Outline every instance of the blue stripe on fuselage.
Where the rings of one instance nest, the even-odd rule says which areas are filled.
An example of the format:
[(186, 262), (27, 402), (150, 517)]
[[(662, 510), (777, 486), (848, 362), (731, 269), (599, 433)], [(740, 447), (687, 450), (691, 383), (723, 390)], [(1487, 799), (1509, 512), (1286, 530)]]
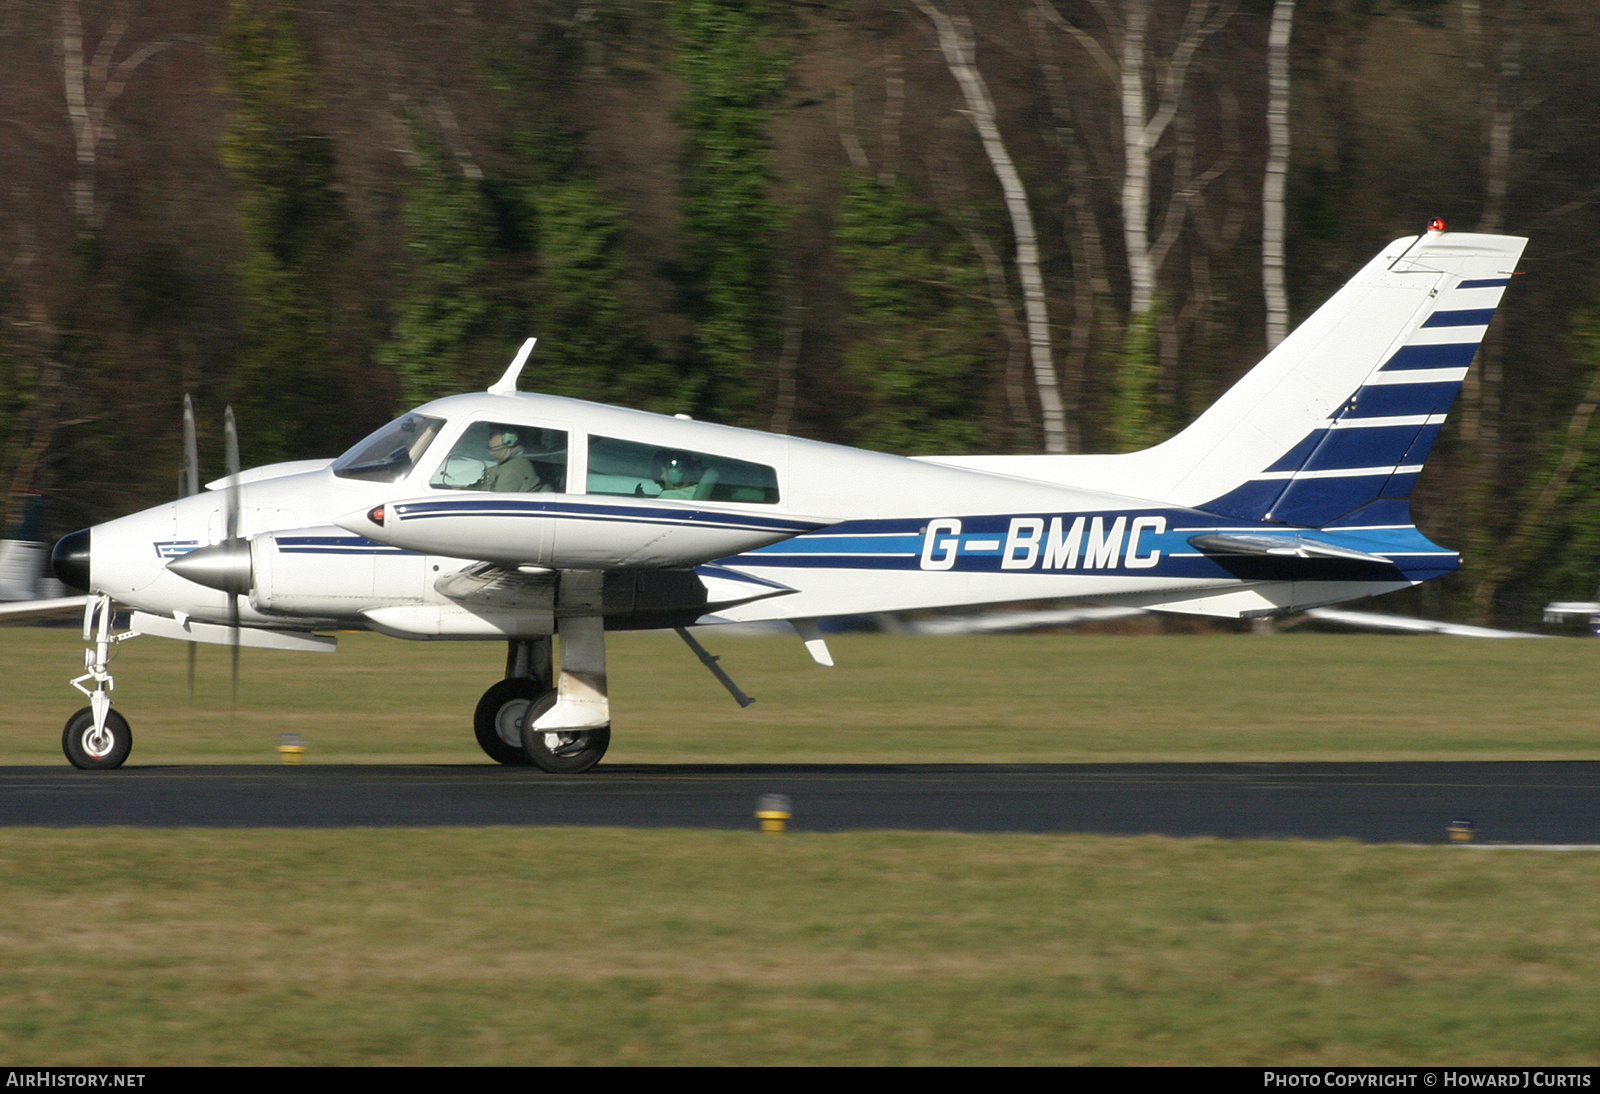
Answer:
[[(1455, 570), (1459, 556), (1428, 541), (1414, 526), (1333, 532), (1287, 527), (1281, 523), (1219, 523), (1213, 515), (1189, 510), (1150, 509), (1088, 513), (966, 516), (962, 517), (849, 521), (814, 535), (805, 535), (718, 561), (718, 565), (818, 569), (1027, 574), (1221, 579), (1251, 571), (1251, 579), (1330, 580), (1342, 579), (1422, 580)], [(1208, 531), (1279, 535), (1291, 544), (1297, 535), (1389, 558), (1393, 565), (1342, 560), (1230, 556), (1227, 560), (1204, 555), (1188, 543), (1189, 537)], [(1058, 537), (1065, 541), (1078, 518), (1084, 519), (1074, 566), (1043, 567), (1045, 543), (1058, 520)], [(1088, 546), (1098, 517), (1101, 542), (1117, 534), (1114, 558), (1107, 566), (1088, 566)], [(1142, 527), (1136, 544), (1128, 536), (1138, 516), (1164, 519), (1165, 531)], [(1021, 545), (1011, 535), (1015, 521), (1029, 522), (1024, 533), (1042, 527), (1043, 535)], [(1028, 566), (1002, 567), (1006, 557), (1018, 562), (1032, 554)], [(945, 560), (954, 551), (949, 567), (929, 567), (927, 560)], [(1129, 561), (1148, 560), (1159, 552), (1155, 565), (1129, 565)], [(1357, 476), (1367, 497), (1375, 485)], [(959, 532), (948, 527), (952, 520), (960, 520)], [(938, 544), (929, 545), (930, 527)]]
[(537, 500), (485, 496), (481, 497), (405, 503), (393, 507), (393, 513), (401, 521), (459, 516), (541, 517), (679, 525), (710, 526), (749, 531), (769, 531), (795, 533), (815, 530), (826, 525), (813, 521), (682, 507), (636, 505), (632, 506), (563, 500)]

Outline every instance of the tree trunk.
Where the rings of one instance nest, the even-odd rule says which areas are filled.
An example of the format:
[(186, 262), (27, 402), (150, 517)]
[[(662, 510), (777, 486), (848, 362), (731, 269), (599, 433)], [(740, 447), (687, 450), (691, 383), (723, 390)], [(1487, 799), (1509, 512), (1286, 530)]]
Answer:
[(1136, 319), (1149, 315), (1154, 303), (1155, 274), (1150, 261), (1149, 230), (1150, 129), (1147, 125), (1147, 98), (1144, 83), (1145, 52), (1150, 0), (1128, 0), (1120, 68), (1120, 95), (1124, 160), (1123, 181), (1121, 191), (1125, 243), (1130, 277), (1130, 315)]
[(95, 186), (99, 148), (114, 132), (107, 119), (110, 107), (119, 99), (133, 73), (147, 60), (170, 45), (166, 40), (147, 43), (113, 68), (110, 62), (129, 24), (125, 11), (120, 11), (101, 38), (92, 58), (85, 64), (80, 0), (60, 0), (64, 92), (74, 140), (77, 175), (73, 185), (73, 204), (82, 235), (98, 230), (102, 212), (97, 205)]
[[(1185, 187), (1176, 179), (1158, 239), (1152, 243), (1152, 167), (1155, 151), (1180, 109), (1189, 70), (1200, 46), (1230, 20), (1238, 0), (1190, 0), (1172, 52), (1154, 65), (1160, 91), (1152, 113), (1145, 71), (1150, 64), (1152, 0), (1121, 0), (1120, 11), (1108, 0), (1095, 0), (1093, 5), (1104, 25), (1109, 47), (1067, 19), (1045, 0), (1035, 0), (1035, 11), (1073, 38), (1119, 89), (1122, 152), (1120, 203), (1130, 288), (1128, 317), (1117, 375), (1112, 427), (1113, 440), (1120, 450), (1138, 449), (1159, 440), (1150, 403), (1158, 379), (1157, 348), (1158, 339), (1157, 286), (1161, 266), (1180, 233), (1201, 182)], [(1215, 168), (1206, 173), (1206, 181), (1221, 173)]]
[(791, 276), (785, 288), (782, 344), (777, 367), (777, 386), (774, 402), (774, 409), (769, 426), (771, 433), (789, 434), (798, 400), (797, 381), (797, 369), (803, 331), (804, 308), (798, 281)]
[(1286, 178), (1290, 151), (1290, 80), (1289, 51), (1295, 0), (1275, 0), (1268, 42), (1268, 95), (1267, 122), (1269, 143), (1263, 189), (1262, 269), (1266, 314), (1266, 340), (1269, 351), (1287, 337), (1289, 320), (1284, 264)]
[(975, 43), (968, 19), (947, 15), (930, 0), (914, 0), (917, 6), (933, 24), (948, 68), (960, 87), (986, 153), (1002, 190), (1016, 241), (1016, 265), (1023, 292), (1033, 377), (1041, 412), (1045, 452), (1066, 453), (1067, 428), (1052, 357), (1048, 312), (1040, 268), (1037, 234), (1024, 187), (998, 129), (993, 101), (976, 65)]

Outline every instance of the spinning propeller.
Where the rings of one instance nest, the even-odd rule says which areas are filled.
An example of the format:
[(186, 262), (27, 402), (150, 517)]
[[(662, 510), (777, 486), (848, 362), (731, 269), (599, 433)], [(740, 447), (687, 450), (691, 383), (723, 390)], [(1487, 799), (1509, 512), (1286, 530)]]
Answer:
[[(170, 562), (167, 568), (187, 579), (228, 594), (228, 609), (230, 636), (230, 704), (236, 709), (240, 660), (240, 597), (250, 593), (253, 577), (249, 542), (239, 537), (240, 511), (240, 457), (234, 412), (230, 406), (225, 410), (224, 437), (227, 483), (223, 503), (224, 537), (221, 542), (195, 550)], [(186, 394), (184, 402), (184, 464), (180, 481), (180, 497), (187, 497), (199, 492), (198, 456), (194, 413), (190, 399)], [(189, 689), (193, 697), (196, 649), (191, 643), (189, 653)]]
[[(178, 496), (181, 500), (199, 493), (198, 453), (195, 417), (191, 398), (186, 392), (184, 396), (183, 423), (183, 463), (180, 471)], [(187, 682), (190, 701), (194, 700), (197, 652), (196, 643), (187, 643)]]
[[(238, 537), (240, 506), (239, 478), (241, 467), (235, 418), (232, 406), (225, 408), (224, 438), (226, 466), (229, 480), (225, 500), (225, 543), (236, 552), (242, 551), (248, 565), (250, 551), (249, 544)], [(247, 580), (244, 590), (229, 589), (230, 662), (230, 708), (236, 710), (240, 659), (240, 617), (239, 596), (248, 591), (250, 585)]]

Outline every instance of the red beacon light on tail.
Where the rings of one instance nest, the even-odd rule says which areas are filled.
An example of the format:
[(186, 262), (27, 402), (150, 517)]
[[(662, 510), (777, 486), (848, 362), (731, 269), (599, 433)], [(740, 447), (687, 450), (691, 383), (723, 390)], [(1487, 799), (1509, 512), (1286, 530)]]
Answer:
[(1429, 231), (1444, 232), (1446, 229), (1446, 224), (1444, 220), (1436, 217), (1429, 221), (1428, 228)]

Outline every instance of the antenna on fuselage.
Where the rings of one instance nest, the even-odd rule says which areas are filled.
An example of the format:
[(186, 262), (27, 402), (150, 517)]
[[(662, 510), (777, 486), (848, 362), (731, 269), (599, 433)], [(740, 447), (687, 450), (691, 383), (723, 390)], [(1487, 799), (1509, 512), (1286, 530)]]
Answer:
[(489, 394), (508, 395), (517, 393), (517, 380), (538, 339), (531, 337), (525, 341), (502, 377), (487, 389)]

